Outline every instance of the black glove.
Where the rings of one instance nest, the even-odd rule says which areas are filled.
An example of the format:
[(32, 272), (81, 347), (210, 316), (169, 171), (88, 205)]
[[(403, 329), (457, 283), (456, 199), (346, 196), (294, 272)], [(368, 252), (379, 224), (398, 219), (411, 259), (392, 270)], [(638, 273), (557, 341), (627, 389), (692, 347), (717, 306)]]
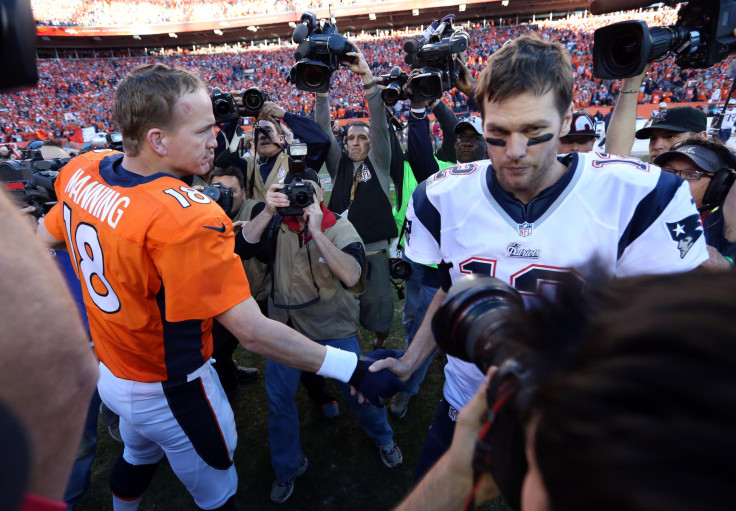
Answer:
[(376, 406), (383, 407), (382, 398), (387, 398), (405, 390), (406, 388), (405, 384), (392, 373), (386, 369), (374, 373), (368, 371), (368, 367), (373, 364), (375, 360), (361, 356), (358, 361), (356, 368), (348, 383), (354, 387)]

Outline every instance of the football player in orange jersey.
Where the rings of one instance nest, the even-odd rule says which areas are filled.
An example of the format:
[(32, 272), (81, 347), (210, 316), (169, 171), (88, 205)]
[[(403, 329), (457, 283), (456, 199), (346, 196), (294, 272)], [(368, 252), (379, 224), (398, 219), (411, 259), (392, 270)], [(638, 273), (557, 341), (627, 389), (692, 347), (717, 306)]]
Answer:
[(126, 446), (111, 473), (114, 510), (136, 509), (163, 455), (201, 509), (234, 509), (237, 476), (232, 461), (237, 438), (232, 411), (211, 363), (213, 317), (234, 333), (245, 348), (285, 364), (350, 383), (371, 400), (392, 395), (403, 385), (389, 372), (375, 376), (355, 354), (316, 344), (282, 324), (265, 318), (252, 298), (240, 259), (235, 254), (232, 221), (214, 201), (181, 181), (186, 175), (205, 175), (210, 169), (216, 144), (212, 105), (202, 81), (187, 71), (159, 64), (137, 67), (117, 86), (113, 116), (123, 138), (123, 153), (101, 150), (78, 156), (61, 171), (55, 184), (58, 202), (39, 227), (39, 236), (50, 245), (66, 243), (77, 274), (83, 282), (84, 298), (100, 368), (99, 393), (106, 405), (120, 416), (120, 432)]

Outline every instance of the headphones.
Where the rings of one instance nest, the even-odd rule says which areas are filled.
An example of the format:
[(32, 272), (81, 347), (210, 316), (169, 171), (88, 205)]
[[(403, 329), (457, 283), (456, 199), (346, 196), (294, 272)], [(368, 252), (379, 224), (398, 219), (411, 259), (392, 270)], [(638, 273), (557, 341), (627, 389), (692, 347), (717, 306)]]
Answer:
[(736, 179), (736, 173), (733, 169), (727, 168), (721, 168), (712, 175), (711, 181), (704, 194), (703, 199), (703, 209), (709, 209), (721, 205), (725, 199), (731, 187)]

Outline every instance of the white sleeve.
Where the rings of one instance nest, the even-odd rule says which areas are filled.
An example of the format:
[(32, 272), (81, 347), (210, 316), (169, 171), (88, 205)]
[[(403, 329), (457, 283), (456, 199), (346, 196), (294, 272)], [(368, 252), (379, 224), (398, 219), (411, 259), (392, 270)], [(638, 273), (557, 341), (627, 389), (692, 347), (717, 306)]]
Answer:
[[(620, 256), (617, 263), (616, 276), (623, 277), (644, 274), (657, 274), (683, 272), (693, 269), (709, 258), (703, 230), (699, 215), (693, 201), (687, 182), (683, 181), (676, 190), (674, 195), (661, 213), (645, 230), (631, 241)], [(634, 215), (634, 223), (637, 216), (645, 216), (639, 207)]]
[(416, 188), (409, 202), (406, 212), (407, 225), (406, 230), (406, 254), (411, 260), (421, 264), (439, 264), (442, 260), (440, 241), (440, 232), (439, 213), (435, 207), (429, 200), (426, 193), (426, 180)]

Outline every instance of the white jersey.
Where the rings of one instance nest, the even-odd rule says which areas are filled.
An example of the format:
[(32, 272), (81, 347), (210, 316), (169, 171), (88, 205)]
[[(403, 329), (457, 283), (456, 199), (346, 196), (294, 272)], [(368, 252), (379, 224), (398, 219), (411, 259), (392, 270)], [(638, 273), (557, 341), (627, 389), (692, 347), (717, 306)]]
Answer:
[[(696, 267), (708, 257), (701, 224), (687, 183), (679, 177), (636, 159), (596, 153), (573, 153), (563, 160), (570, 168), (557, 184), (547, 189), (525, 206), (500, 188), (489, 160), (447, 167), (417, 186), (407, 209), (406, 255), (414, 261), (424, 264), (451, 264), (449, 272), (452, 283), (469, 273), (488, 274), (509, 283), (523, 295), (527, 307), (533, 306), (536, 296), (553, 296), (561, 285), (586, 285), (586, 264), (595, 259), (611, 277), (687, 271)], [(473, 365), (448, 356), (444, 396), (457, 410), (469, 402), (485, 376)]]
[(724, 119), (721, 125), (721, 129), (732, 129), (736, 121), (736, 108), (732, 108), (727, 110), (724, 116)]

